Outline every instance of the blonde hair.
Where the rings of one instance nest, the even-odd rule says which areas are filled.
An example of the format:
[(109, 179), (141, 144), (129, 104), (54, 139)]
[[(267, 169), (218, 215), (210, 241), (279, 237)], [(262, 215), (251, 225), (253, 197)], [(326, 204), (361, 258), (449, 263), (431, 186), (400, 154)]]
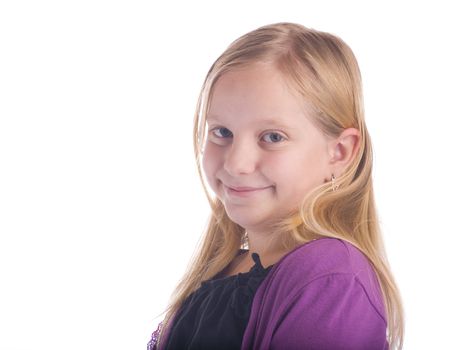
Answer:
[(336, 180), (337, 190), (333, 191), (330, 183), (324, 184), (306, 194), (299, 211), (279, 220), (275, 226), (278, 236), (284, 247), (290, 249), (319, 237), (333, 237), (349, 242), (362, 251), (376, 271), (384, 298), (388, 324), (387, 335), (390, 348), (402, 348), (404, 328), (403, 310), (398, 289), (389, 267), (382, 242), (374, 199), (372, 180), (372, 148), (370, 138), (365, 124), (360, 71), (353, 52), (341, 39), (328, 33), (316, 31), (297, 24), (287, 23), (278, 23), (261, 27), (244, 35), (232, 43), (210, 68), (200, 93), (196, 109), (194, 124), (194, 148), (198, 171), (212, 211), (202, 239), (185, 274), (177, 286), (167, 309), (162, 329), (163, 334), (169, 320), (174, 316), (186, 298), (200, 286), (201, 282), (211, 278), (228, 266), (242, 246), (246, 245), (247, 241), (245, 230), (229, 218), (220, 200), (211, 198), (207, 190), (201, 168), (201, 160), (205, 138), (205, 118), (210, 105), (214, 84), (224, 73), (260, 62), (271, 63), (282, 73), (288, 85), (303, 98), (311, 121), (327, 135), (338, 137), (344, 129), (352, 127), (359, 130), (361, 143), (357, 155), (345, 171)]

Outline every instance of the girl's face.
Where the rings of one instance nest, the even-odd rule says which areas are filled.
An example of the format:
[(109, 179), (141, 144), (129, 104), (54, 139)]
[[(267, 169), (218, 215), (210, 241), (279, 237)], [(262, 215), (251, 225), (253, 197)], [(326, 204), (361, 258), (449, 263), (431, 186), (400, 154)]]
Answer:
[(329, 169), (328, 138), (308, 120), (303, 110), (301, 99), (290, 92), (280, 72), (270, 65), (258, 63), (246, 69), (227, 72), (215, 84), (210, 108), (207, 115), (207, 126), (208, 134), (203, 157), (203, 168), (209, 184), (217, 196), (223, 203), (229, 217), (248, 231), (268, 232), (270, 223), (298, 208), (307, 192), (318, 186), (331, 177), (331, 173)]

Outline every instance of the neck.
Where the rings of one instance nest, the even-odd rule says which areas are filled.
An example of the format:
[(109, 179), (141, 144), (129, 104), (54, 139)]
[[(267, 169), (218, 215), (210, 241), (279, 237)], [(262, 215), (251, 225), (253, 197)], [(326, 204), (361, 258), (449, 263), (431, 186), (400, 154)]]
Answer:
[(257, 252), (261, 258), (266, 257), (277, 254), (285, 250), (285, 248), (281, 247), (279, 240), (277, 235), (270, 232), (249, 231), (247, 232), (249, 251), (252, 253)]

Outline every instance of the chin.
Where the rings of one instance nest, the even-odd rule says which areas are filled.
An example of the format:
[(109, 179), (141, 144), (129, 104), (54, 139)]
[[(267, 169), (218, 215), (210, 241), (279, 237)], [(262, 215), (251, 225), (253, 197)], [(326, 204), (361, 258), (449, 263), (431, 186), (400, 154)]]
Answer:
[(240, 215), (240, 213), (237, 213), (227, 210), (227, 214), (230, 219), (234, 222), (247, 230), (250, 228), (255, 227), (261, 226), (263, 221), (257, 217), (253, 217), (252, 215)]

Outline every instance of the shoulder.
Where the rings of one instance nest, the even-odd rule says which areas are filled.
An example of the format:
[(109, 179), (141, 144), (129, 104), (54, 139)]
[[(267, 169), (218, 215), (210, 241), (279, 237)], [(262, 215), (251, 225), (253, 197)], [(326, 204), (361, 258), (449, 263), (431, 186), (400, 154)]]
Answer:
[(272, 272), (271, 288), (287, 297), (302, 292), (314, 292), (315, 288), (324, 288), (324, 283), (331, 287), (336, 286), (342, 288), (352, 287), (360, 291), (366, 296), (370, 303), (383, 318), (385, 314), (381, 291), (376, 274), (371, 264), (363, 253), (357, 248), (351, 244), (342, 240), (331, 238), (322, 238), (302, 245), (285, 255), (276, 265)]
[(315, 278), (319, 277), (323, 274), (338, 273), (358, 273), (364, 269), (366, 270), (370, 265), (364, 254), (351, 244), (342, 240), (331, 238), (322, 238), (307, 243), (300, 246), (284, 256), (276, 265), (279, 273), (292, 272), (296, 275), (300, 275), (304, 278)]
[(351, 244), (338, 239), (323, 238), (305, 244), (293, 250), (276, 263), (257, 291), (253, 303), (251, 314), (243, 343), (243, 349), (259, 348), (280, 349), (339, 349), (387, 349), (386, 330), (387, 325), (380, 287), (374, 270), (365, 255)]
[(275, 264), (257, 291), (253, 301), (251, 314), (243, 341), (243, 349), (333, 349), (387, 349), (386, 330), (387, 325), (380, 287), (373, 268), (361, 251), (345, 241), (329, 238), (323, 238), (302, 245), (287, 254)]

